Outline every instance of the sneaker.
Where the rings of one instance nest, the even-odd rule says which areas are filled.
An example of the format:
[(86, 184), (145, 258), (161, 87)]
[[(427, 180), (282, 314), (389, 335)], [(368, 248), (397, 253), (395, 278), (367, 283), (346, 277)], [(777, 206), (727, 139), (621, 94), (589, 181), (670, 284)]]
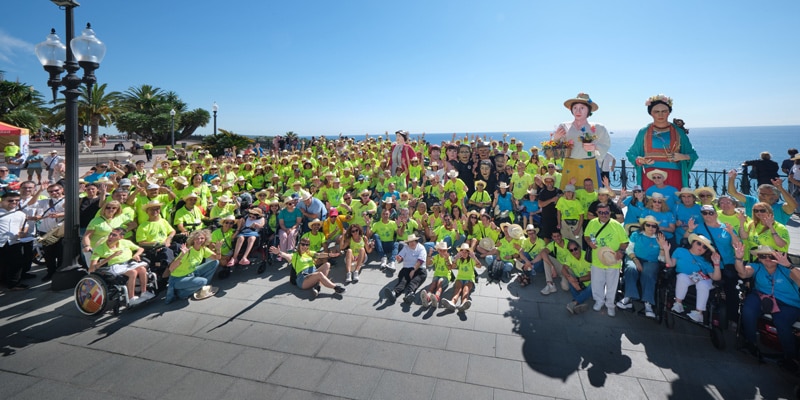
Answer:
[(346, 273), (345, 283), (350, 283), (352, 280), (352, 274), (349, 272)]
[(562, 278), (560, 284), (562, 290), (565, 291), (569, 291), (569, 283), (566, 278)]
[(575, 310), (575, 306), (577, 305), (573, 300), (566, 305), (567, 311), (571, 314), (576, 314)]
[(352, 282), (355, 283), (359, 282), (359, 272), (357, 271), (353, 271), (352, 276)]
[(387, 267), (387, 258), (388, 257), (384, 256), (382, 257), (381, 258), (380, 267), (383, 269)]
[(148, 291), (144, 291), (146, 292), (140, 294), (140, 296), (139, 296), (141, 301), (146, 301), (151, 299), (155, 297), (155, 294), (152, 293)]
[(445, 298), (446, 299), (442, 299), (441, 302), (444, 308), (451, 311), (455, 311), (456, 307), (450, 300)]
[(439, 297), (435, 295), (430, 295), (430, 304), (432, 308), (437, 309), (439, 305)]
[(388, 269), (392, 271), (395, 271), (396, 269), (396, 263), (395, 261), (391, 261), (387, 266)]
[(128, 307), (133, 306), (137, 304), (141, 301), (139, 296), (134, 296), (128, 300)]
[(471, 299), (470, 301), (469, 299), (464, 302), (463, 302), (459, 308), (459, 311), (463, 312), (468, 310), (471, 306)]
[(603, 303), (598, 301), (596, 301), (594, 307), (593, 305), (593, 310), (597, 312), (598, 312), (602, 309)]
[(420, 294), (420, 299), (422, 307), (426, 308), (429, 306), (430, 302), (430, 298), (426, 290), (423, 289)]
[(616, 303), (616, 306), (621, 309), (631, 309), (633, 306), (629, 297), (624, 297), (623, 299)]
[(584, 303), (583, 303), (575, 306), (574, 309), (575, 313), (578, 314), (585, 312), (588, 308), (588, 304)]
[(541, 290), (542, 295), (548, 295), (552, 293), (556, 293), (558, 291), (557, 290), (554, 284), (550, 283), (549, 283)]
[(387, 302), (392, 303), (394, 303), (396, 300), (396, 296), (392, 289), (386, 288), (385, 287), (384, 292)]
[(345, 292), (346, 292), (346, 288), (340, 284), (337, 284), (333, 289), (337, 294), (341, 294)]
[(694, 321), (702, 324), (704, 321), (703, 313), (700, 311), (696, 310), (692, 310), (692, 311), (688, 313), (689, 318), (690, 318)]
[(405, 295), (403, 299), (403, 302), (409, 304), (413, 303), (414, 301), (415, 294), (413, 293), (409, 293)]
[(656, 314), (654, 312), (651, 304), (647, 302), (645, 302), (645, 316), (649, 318), (656, 318)]
[(684, 308), (682, 304), (682, 303), (675, 302), (672, 307), (671, 309), (673, 312), (680, 313), (684, 313)]
[(613, 307), (607, 307), (607, 315), (610, 317), (615, 317), (616, 311), (616, 307), (612, 306)]
[(318, 286), (314, 286), (311, 290), (311, 299), (313, 299), (317, 297), (319, 295), (320, 289)]

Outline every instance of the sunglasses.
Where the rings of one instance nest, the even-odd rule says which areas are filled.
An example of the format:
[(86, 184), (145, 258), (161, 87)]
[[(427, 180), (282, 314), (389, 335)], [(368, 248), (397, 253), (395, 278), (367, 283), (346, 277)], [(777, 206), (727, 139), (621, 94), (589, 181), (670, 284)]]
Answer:
[(653, 176), (652, 180), (660, 179), (664, 179), (664, 177), (659, 175), (655, 175), (657, 176)]
[(757, 257), (758, 259), (765, 260), (769, 259), (774, 260), (773, 256), (770, 254), (758, 254)]
[(656, 224), (644, 224), (645, 227), (650, 228), (658, 228), (658, 225)]
[(653, 200), (650, 202), (655, 203), (664, 203), (664, 201), (662, 200)]
[(713, 211), (701, 211), (702, 216), (703, 215), (709, 215), (707, 216), (714, 215), (717, 213)]
[(580, 248), (576, 247), (574, 247), (567, 249), (571, 252), (581, 251), (580, 250)]
[(116, 210), (119, 208), (117, 207), (105, 207), (106, 210)]
[(59, 190), (49, 190), (46, 192), (51, 193), (58, 193), (61, 191)]
[(769, 212), (765, 209), (753, 209), (753, 213), (766, 213)]
[(224, 222), (223, 225), (232, 225), (235, 223), (233, 222)]
[(709, 249), (706, 245), (699, 241), (695, 241), (694, 243), (693, 241), (693, 245), (699, 245), (703, 248), (707, 250), (709, 250)]
[(633, 193), (640, 193), (643, 191), (639, 190), (633, 190)]
[(300, 243), (299, 246), (310, 246), (310, 243)]
[(709, 198), (713, 196), (709, 194), (708, 194), (700, 194), (699, 197), (702, 198)]
[(610, 211), (597, 211), (597, 214), (600, 215), (609, 215), (610, 213)]

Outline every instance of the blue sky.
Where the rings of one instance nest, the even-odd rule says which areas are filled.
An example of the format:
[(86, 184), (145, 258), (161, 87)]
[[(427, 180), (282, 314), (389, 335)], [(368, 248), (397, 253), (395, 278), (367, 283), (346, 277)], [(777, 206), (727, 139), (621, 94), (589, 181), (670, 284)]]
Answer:
[[(796, 27), (800, 4), (797, 0), (766, 1), (473, 1), (333, 1), (82, 0), (75, 12), (76, 29), (91, 21), (97, 36), (108, 45), (107, 55), (97, 73), (99, 81), (120, 92), (145, 83), (176, 92), (192, 108), (210, 109), (214, 100), (219, 104), (218, 127), (242, 134), (273, 135), (291, 130), (304, 135), (381, 133), (401, 129), (428, 133), (551, 130), (555, 124), (571, 119), (562, 102), (582, 91), (589, 93), (601, 108), (591, 119), (619, 131), (639, 128), (650, 121), (643, 104), (648, 96), (664, 92), (675, 99), (673, 116), (685, 119), (689, 127), (773, 125), (800, 125), (796, 99), (800, 91), (800, 58)], [(32, 51), (35, 44), (43, 41), (52, 26), (63, 38), (64, 13), (48, 0), (6, 0), (0, 34), (0, 70), (6, 71), (6, 79), (30, 83), (49, 97), (45, 74)], [(197, 133), (212, 133), (211, 123)]]

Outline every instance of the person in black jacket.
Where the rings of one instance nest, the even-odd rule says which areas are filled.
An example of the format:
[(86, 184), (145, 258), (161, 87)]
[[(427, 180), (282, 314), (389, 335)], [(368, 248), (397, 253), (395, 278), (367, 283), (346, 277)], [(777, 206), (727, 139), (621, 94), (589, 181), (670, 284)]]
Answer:
[(771, 160), (771, 154), (765, 151), (760, 154), (761, 159), (746, 161), (742, 164), (756, 168), (756, 177), (758, 185), (767, 184), (771, 184), (771, 180), (779, 176), (778, 175), (779, 166), (776, 161)]

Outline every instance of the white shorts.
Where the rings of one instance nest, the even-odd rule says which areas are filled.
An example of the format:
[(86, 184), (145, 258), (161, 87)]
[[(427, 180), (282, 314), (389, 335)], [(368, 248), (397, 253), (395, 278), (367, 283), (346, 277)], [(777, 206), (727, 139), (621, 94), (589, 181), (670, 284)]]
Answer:
[(146, 267), (148, 263), (144, 262), (138, 262), (131, 260), (126, 262), (112, 265), (108, 267), (110, 272), (115, 275), (122, 275), (126, 272), (130, 270), (135, 269), (139, 267)]

